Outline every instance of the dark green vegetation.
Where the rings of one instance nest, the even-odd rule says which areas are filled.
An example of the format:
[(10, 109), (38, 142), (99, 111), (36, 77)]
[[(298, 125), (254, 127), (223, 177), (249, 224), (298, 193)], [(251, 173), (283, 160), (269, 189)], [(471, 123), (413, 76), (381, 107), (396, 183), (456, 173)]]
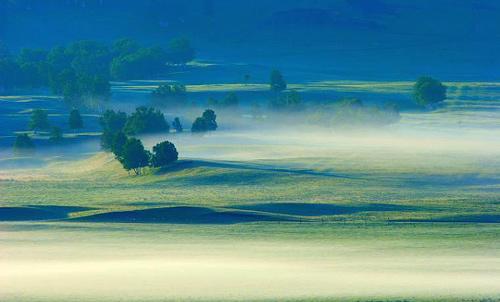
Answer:
[(70, 129), (80, 129), (84, 126), (82, 118), (79, 111), (80, 110), (74, 109), (70, 111), (69, 119), (68, 122)]
[(217, 117), (214, 111), (210, 109), (206, 109), (203, 113), (201, 117), (197, 117), (193, 123), (191, 129), (192, 133), (201, 133), (209, 131), (214, 131), (216, 130), (218, 126), (216, 121), (216, 117)]
[(440, 81), (429, 77), (420, 77), (417, 81), (414, 86), (414, 97), (417, 103), (418, 104), (423, 106), (432, 105), (443, 102), (446, 98), (446, 93), (447, 87), (443, 85)]
[(163, 142), (159, 143), (153, 147), (153, 153), (151, 159), (151, 165), (154, 167), (162, 167), (174, 162), (178, 159), (178, 153), (176, 148), (174, 144), (168, 141)]
[(165, 50), (158, 46), (152, 47), (142, 47), (136, 41), (129, 39), (121, 39), (114, 42), (111, 47), (95, 41), (84, 40), (72, 43), (64, 47), (62, 46), (55, 47), (49, 50), (23, 48), (16, 57), (4, 54), (0, 59), (0, 93), (20, 89), (30, 89), (42, 87), (49, 87), (53, 94), (64, 96), (65, 102), (71, 107), (82, 107), (98, 109), (102, 107), (103, 102), (109, 100), (111, 93), (109, 79), (122, 80), (140, 78), (150, 78), (168, 72), (168, 64), (184, 64), (194, 58), (194, 51), (187, 39), (173, 39), (169, 48)]
[(181, 84), (162, 84), (152, 92), (152, 101), (154, 105), (163, 108), (172, 108), (185, 106), (187, 103), (187, 94), (185, 86)]
[(41, 109), (34, 109), (32, 113), (30, 122), (28, 126), (30, 130), (35, 130), (33, 131), (40, 130), (46, 130), (50, 128), (50, 124), (48, 120), (48, 116), (46, 111)]

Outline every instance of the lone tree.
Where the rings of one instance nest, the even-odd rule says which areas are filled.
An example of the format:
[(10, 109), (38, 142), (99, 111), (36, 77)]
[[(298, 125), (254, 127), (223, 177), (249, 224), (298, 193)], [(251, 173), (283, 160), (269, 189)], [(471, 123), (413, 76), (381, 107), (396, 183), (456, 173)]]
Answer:
[(413, 89), (414, 91), (414, 97), (417, 104), (424, 106), (435, 104), (444, 101), (446, 98), (446, 93), (447, 87), (437, 80), (430, 77), (420, 77), (415, 84)]
[(178, 133), (183, 132), (183, 128), (181, 123), (179, 117), (175, 117), (173, 123), (172, 121), (172, 126)]
[(46, 111), (41, 109), (36, 109), (32, 111), (31, 119), (29, 123), (29, 126), (30, 130), (35, 130), (33, 131), (42, 130), (46, 130), (50, 128), (50, 125), (48, 120), (48, 116)]
[(206, 120), (207, 124), (207, 130), (211, 131), (215, 131), (216, 130), (218, 126), (216, 120), (216, 115), (214, 111), (210, 109), (208, 109), (204, 111), (202, 115), (202, 118)]
[(178, 158), (178, 152), (174, 144), (168, 141), (163, 142), (159, 143), (153, 147), (153, 153), (151, 163), (153, 167), (161, 167), (173, 162), (175, 162)]
[(14, 152), (17, 155), (29, 155), (35, 152), (35, 146), (31, 138), (26, 134), (19, 134), (21, 135), (17, 135), (15, 142), (13, 146)]
[(83, 121), (79, 111), (80, 110), (74, 109), (72, 110), (71, 111), (69, 117), (69, 125), (70, 129), (79, 129), (83, 128)]
[(123, 147), (123, 152), (121, 156), (117, 158), (125, 169), (128, 171), (133, 170), (136, 176), (142, 174), (142, 168), (143, 168), (149, 165), (150, 154), (144, 148), (143, 144), (139, 139), (133, 138), (128, 138), (127, 141)]
[(287, 88), (287, 84), (284, 79), (280, 71), (278, 70), (274, 70), (271, 72), (270, 79), (270, 89), (275, 92), (277, 93), (282, 91), (286, 89)]
[(191, 130), (193, 132), (203, 132), (212, 131), (216, 130), (218, 126), (216, 120), (216, 115), (214, 111), (210, 109), (206, 109), (203, 113), (201, 117), (196, 118), (196, 119), (193, 124)]

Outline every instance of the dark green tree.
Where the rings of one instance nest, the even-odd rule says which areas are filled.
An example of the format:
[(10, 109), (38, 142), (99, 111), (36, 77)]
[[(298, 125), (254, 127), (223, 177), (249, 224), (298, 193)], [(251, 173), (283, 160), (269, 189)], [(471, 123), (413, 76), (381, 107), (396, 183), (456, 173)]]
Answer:
[(416, 103), (420, 105), (425, 106), (442, 102), (446, 99), (446, 93), (447, 87), (437, 80), (430, 77), (420, 77), (415, 84), (413, 88), (413, 92)]
[(280, 71), (278, 70), (274, 70), (271, 72), (270, 79), (270, 89), (275, 92), (280, 92), (286, 89), (287, 88), (287, 84), (284, 79)]
[(120, 158), (123, 156), (124, 148), (125, 144), (126, 144), (128, 139), (126, 135), (121, 131), (118, 131), (120, 132), (114, 134), (112, 141), (111, 151), (115, 154), (116, 158)]
[(164, 141), (154, 146), (153, 149), (152, 159), (151, 162), (153, 167), (161, 167), (176, 161), (178, 158), (178, 152), (174, 144), (168, 141)]
[(181, 123), (179, 117), (175, 117), (173, 123), (172, 121), (172, 126), (176, 131), (178, 133), (183, 132), (183, 128)]
[(210, 109), (206, 109), (203, 113), (201, 117), (196, 118), (192, 125), (191, 130), (191, 131), (195, 133), (198, 132), (203, 132), (212, 131), (216, 130), (218, 126), (216, 120), (216, 115), (214, 111)]
[(70, 111), (69, 120), (69, 125), (70, 129), (79, 129), (83, 128), (83, 120), (78, 109), (74, 109)]
[(36, 109), (34, 110), (33, 110), (31, 115), (31, 119), (29, 123), (29, 129), (34, 131), (41, 130), (46, 130), (50, 128), (50, 124), (48, 120), (48, 116), (46, 111), (41, 109)]
[(99, 120), (100, 124), (103, 130), (101, 137), (101, 146), (104, 150), (108, 150), (113, 151), (113, 146), (115, 138), (119, 132), (122, 132), (125, 125), (127, 121), (127, 117), (126, 113), (120, 111), (116, 112), (112, 110), (106, 110)]
[(216, 120), (216, 115), (214, 111), (210, 109), (208, 109), (204, 111), (202, 115), (202, 118), (206, 120), (207, 130), (211, 131), (215, 131), (216, 130), (218, 126)]
[(124, 132), (129, 135), (141, 134), (148, 133), (169, 132), (169, 125), (165, 119), (164, 115), (160, 111), (150, 107), (141, 106), (135, 109), (137, 110), (129, 116), (126, 123), (124, 128)]
[(195, 133), (206, 132), (208, 131), (207, 120), (202, 117), (197, 117), (193, 123), (191, 128), (191, 132)]
[(121, 156), (117, 158), (123, 166), (125, 170), (130, 171), (130, 170), (134, 171), (135, 175), (140, 175), (143, 168), (149, 165), (150, 155), (144, 148), (143, 144), (139, 139), (133, 138), (128, 138), (126, 142), (123, 147), (123, 151)]
[(100, 117), (99, 122), (104, 131), (115, 132), (121, 131), (124, 127), (127, 121), (127, 114), (123, 112), (119, 111), (115, 112), (114, 110), (108, 110)]
[(31, 138), (26, 134), (19, 134), (17, 136), (13, 146), (14, 152), (17, 155), (22, 155), (20, 156), (33, 154), (35, 150), (35, 146)]

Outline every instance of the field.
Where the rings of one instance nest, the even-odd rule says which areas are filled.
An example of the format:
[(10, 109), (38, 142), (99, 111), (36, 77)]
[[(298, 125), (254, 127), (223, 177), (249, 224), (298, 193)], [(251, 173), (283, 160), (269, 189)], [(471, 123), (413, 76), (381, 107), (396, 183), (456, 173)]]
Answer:
[[(250, 121), (244, 121), (232, 130), (233, 118), (219, 114), (220, 131), (201, 137), (186, 134), (141, 137), (148, 148), (165, 137), (175, 143), (181, 155), (180, 161), (161, 170), (151, 170), (142, 176), (129, 176), (110, 154), (98, 151), (95, 116), (86, 116), (90, 127), (74, 137), (83, 136), (65, 156), (55, 156), (53, 151), (43, 154), (35, 164), (12, 168), (28, 159), (14, 158), (5, 147), (0, 172), (0, 268), (0, 297), (6, 301), (97, 301), (233, 300), (402, 301), (498, 301), (500, 297), (500, 124), (500, 85), (496, 83), (450, 83), (449, 98), (441, 109), (422, 112), (412, 107), (409, 97), (411, 83), (406, 82), (321, 81), (292, 84), (309, 102), (327, 95), (334, 100), (338, 95), (359, 96), (373, 105), (382, 100), (398, 100), (404, 109), (400, 123), (382, 128), (342, 132), (299, 123), (293, 126), (257, 127)], [(264, 84), (214, 83), (187, 85), (192, 98), (198, 100), (233, 90), (242, 95), (244, 101), (265, 96)], [(145, 81), (114, 83), (113, 96), (140, 100), (158, 83)], [(17, 107), (0, 116), (4, 120), (17, 114), (26, 120), (28, 116)], [(2, 132), (4, 139), (21, 126)]]

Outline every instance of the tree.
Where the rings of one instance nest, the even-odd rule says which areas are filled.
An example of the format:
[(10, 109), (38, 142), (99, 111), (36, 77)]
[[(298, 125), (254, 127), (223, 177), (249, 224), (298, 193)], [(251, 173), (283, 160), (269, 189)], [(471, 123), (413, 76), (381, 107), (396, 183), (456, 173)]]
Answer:
[(191, 61), (195, 58), (195, 52), (194, 47), (193, 49), (189, 40), (185, 38), (177, 38), (172, 40), (171, 39), (167, 54), (167, 58), (170, 63), (177, 64), (184, 64)]
[(165, 119), (164, 115), (160, 111), (150, 107), (141, 106), (137, 108), (135, 112), (131, 114), (126, 123), (124, 129), (124, 133), (131, 135), (148, 133), (169, 132), (169, 125)]
[(203, 113), (201, 117), (196, 118), (192, 125), (191, 130), (193, 132), (203, 132), (212, 131), (216, 130), (218, 126), (216, 120), (216, 115), (214, 111), (210, 109), (206, 109)]
[(182, 84), (162, 84), (152, 92), (152, 97), (154, 104), (164, 107), (175, 107), (182, 106), (186, 105), (187, 97), (186, 87)]
[(142, 171), (142, 168), (148, 166), (150, 158), (149, 154), (144, 148), (143, 144), (139, 139), (133, 138), (128, 138), (126, 142), (123, 147), (123, 151), (122, 155), (117, 158), (125, 169), (128, 171), (133, 170), (136, 175), (140, 175)]
[(414, 97), (417, 104), (424, 106), (435, 104), (444, 101), (446, 98), (446, 93), (447, 87), (437, 80), (430, 77), (420, 77), (415, 84), (413, 88), (414, 92)]
[(191, 132), (196, 133), (204, 132), (208, 131), (208, 127), (207, 124), (206, 119), (205, 119), (201, 117), (197, 117), (193, 123), (191, 128)]
[(168, 141), (165, 141), (158, 144), (153, 147), (153, 153), (151, 162), (153, 167), (161, 167), (173, 162), (178, 159), (178, 153), (176, 148), (174, 144)]
[(112, 46), (111, 51), (114, 57), (119, 57), (131, 54), (139, 50), (140, 46), (138, 42), (132, 39), (128, 38), (123, 38), (115, 41)]
[(13, 146), (14, 152), (17, 155), (29, 155), (35, 152), (35, 146), (32, 140), (28, 135), (29, 134), (19, 134), (17, 136)]
[(108, 110), (100, 117), (99, 122), (103, 130), (101, 137), (101, 147), (105, 150), (109, 150), (113, 151), (113, 147), (115, 138), (118, 133), (123, 131), (123, 129), (127, 121), (127, 117), (126, 113), (120, 111), (116, 112), (112, 110)]
[(80, 110), (74, 109), (72, 110), (71, 111), (69, 117), (69, 125), (70, 129), (79, 129), (83, 128), (83, 121), (79, 111)]
[(125, 80), (142, 78), (156, 75), (166, 69), (167, 55), (163, 49), (159, 47), (152, 47), (150, 48), (140, 48), (136, 51), (131, 53), (122, 55), (114, 58), (111, 63), (110, 68), (111, 77), (120, 80)]
[(284, 79), (280, 71), (278, 70), (274, 70), (271, 72), (270, 79), (270, 89), (275, 92), (280, 92), (286, 89), (287, 88), (287, 84)]
[(52, 127), (50, 134), (49, 141), (53, 143), (61, 143), (63, 139), (63, 135), (62, 131), (60, 127)]
[(124, 152), (124, 147), (127, 142), (128, 139), (126, 135), (121, 131), (119, 131), (119, 132), (113, 135), (112, 141), (111, 150), (115, 155), (118, 158), (122, 157)]
[(216, 120), (216, 115), (214, 111), (210, 109), (208, 109), (203, 112), (202, 117), (203, 118), (206, 120), (207, 126), (207, 130), (212, 131), (216, 130), (218, 126)]
[(127, 114), (123, 112), (119, 111), (116, 112), (112, 110), (108, 110), (100, 117), (99, 122), (104, 131), (115, 132), (121, 131), (124, 127), (127, 121)]
[(41, 109), (36, 109), (32, 111), (31, 119), (29, 123), (29, 129), (34, 131), (39, 130), (45, 130), (49, 129), (50, 125), (48, 120), (48, 116), (46, 111)]
[(172, 126), (178, 133), (183, 132), (183, 128), (181, 123), (179, 117), (175, 117), (173, 123), (172, 121)]

